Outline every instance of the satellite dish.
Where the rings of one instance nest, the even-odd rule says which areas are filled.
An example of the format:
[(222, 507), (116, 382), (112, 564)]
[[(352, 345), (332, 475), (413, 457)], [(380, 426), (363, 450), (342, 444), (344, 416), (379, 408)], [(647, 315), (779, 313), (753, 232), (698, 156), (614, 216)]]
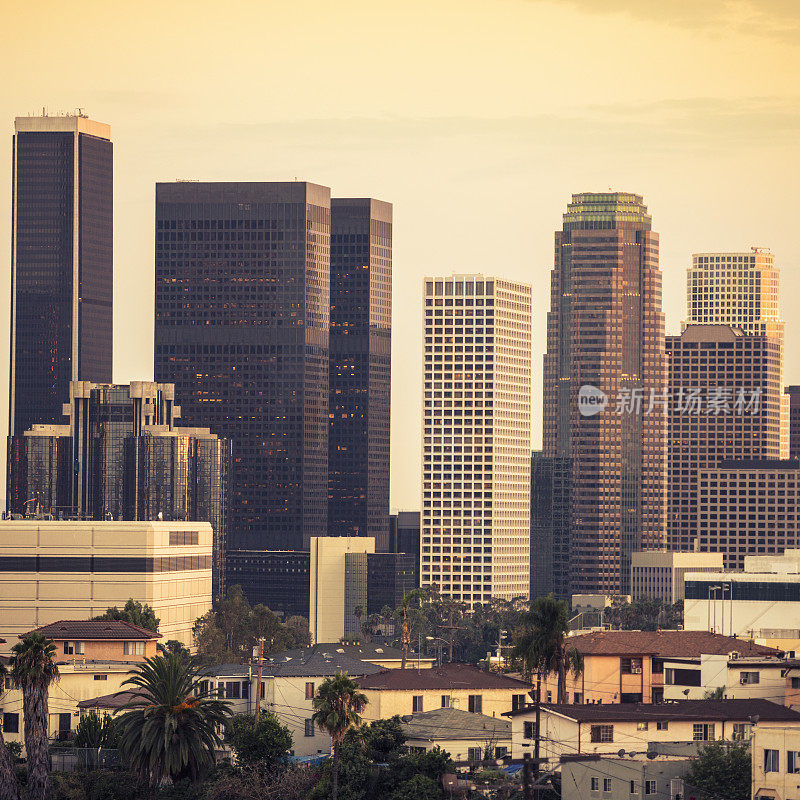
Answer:
[(646, 752), (646, 757), (651, 760), (655, 759), (658, 755), (657, 752), (651, 750)]
[(620, 758), (623, 758), (625, 756), (626, 752), (624, 749), (620, 749), (617, 754)]

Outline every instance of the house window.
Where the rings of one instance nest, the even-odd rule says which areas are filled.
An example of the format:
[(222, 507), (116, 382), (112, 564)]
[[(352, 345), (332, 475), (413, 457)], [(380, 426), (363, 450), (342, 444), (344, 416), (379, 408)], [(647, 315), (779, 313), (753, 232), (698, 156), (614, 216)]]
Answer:
[(791, 688), (794, 689), (800, 689), (800, 677), (792, 677), (791, 680)]
[(449, 695), (441, 695), (441, 708), (448, 708), (452, 707), (452, 697)]
[(715, 728), (714, 724), (704, 724), (693, 724), (693, 741), (713, 741), (715, 738)]
[(468, 760), (471, 762), (480, 762), (482, 757), (482, 751), (480, 747), (468, 747)]
[(640, 731), (644, 731), (648, 730), (648, 722), (644, 721), (641, 721), (637, 723), (637, 730)]
[(523, 724), (523, 738), (528, 739), (534, 739), (536, 735), (536, 723), (533, 721), (525, 721)]
[(800, 751), (787, 751), (787, 773), (794, 774), (800, 773)]
[(613, 742), (613, 725), (592, 725), (590, 729), (590, 741), (593, 743), (606, 743)]
[(504, 746), (498, 746), (495, 750), (495, 759), (501, 759), (505, 758), (508, 754), (508, 748)]
[(233, 682), (226, 682), (225, 691), (226, 699), (240, 699), (240, 687), (241, 685), (239, 681)]
[(582, 693), (576, 692), (574, 694), (574, 703), (577, 704), (581, 704), (583, 700), (583, 696)]
[(96, 681), (104, 681), (108, 679), (108, 675), (106, 674), (95, 674), (92, 678)]
[(779, 772), (779, 751), (776, 749), (764, 749), (764, 773), (773, 772)]
[(3, 730), (4, 733), (19, 733), (19, 713), (4, 713), (2, 718)]
[(250, 685), (249, 681), (242, 681), (241, 688), (241, 697), (244, 699), (249, 699), (250, 691)]
[(423, 710), (423, 696), (412, 696), (412, 713), (421, 713)]
[(604, 793), (610, 793), (612, 788), (611, 783), (611, 779), (609, 778), (604, 778), (603, 781), (603, 789)]
[(312, 700), (315, 695), (315, 684), (312, 682), (306, 682), (305, 687), (305, 700)]
[(656, 782), (655, 780), (645, 780), (645, 795), (654, 795), (657, 793)]
[(759, 684), (760, 680), (760, 672), (740, 672), (740, 684), (743, 685)]
[(305, 728), (304, 733), (305, 737), (315, 737), (315, 727), (313, 719), (308, 718), (304, 720)]
[(751, 738), (752, 726), (750, 723), (733, 723), (733, 733), (732, 737), (734, 741), (747, 741)]
[(482, 713), (482, 695), (469, 695), (468, 700), (468, 708), (469, 712), (474, 713)]
[(144, 655), (145, 649), (145, 643), (141, 641), (125, 641), (123, 647), (123, 651), (125, 655)]
[(552, 691), (547, 690), (546, 695), (546, 702), (551, 704), (552, 700)]
[(637, 781), (631, 780), (630, 783), (629, 793), (632, 795), (636, 795), (639, 793), (638, 790), (638, 786), (636, 782)]
[(590, 787), (592, 791), (599, 791), (599, 778), (597, 777), (591, 777), (590, 782)]
[(526, 705), (525, 694), (516, 694), (512, 696), (512, 710), (515, 711), (524, 708)]
[(642, 658), (622, 658), (620, 663), (621, 667), (621, 673), (626, 674), (642, 674)]
[(656, 723), (656, 729), (659, 730), (668, 730), (669, 726), (669, 722), (667, 721), (660, 721)]
[(84, 643), (80, 641), (64, 641), (63, 646), (63, 650), (65, 655), (84, 654)]

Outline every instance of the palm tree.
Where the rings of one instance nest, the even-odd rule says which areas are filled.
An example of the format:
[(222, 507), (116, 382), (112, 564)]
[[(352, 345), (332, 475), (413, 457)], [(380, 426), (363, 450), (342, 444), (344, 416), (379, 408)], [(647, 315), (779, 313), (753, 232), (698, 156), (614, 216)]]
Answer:
[(361, 716), (368, 701), (355, 682), (345, 673), (337, 673), (334, 677), (326, 680), (319, 686), (316, 697), (312, 700), (314, 709), (313, 722), (330, 735), (332, 740), (333, 759), (332, 800), (337, 800), (338, 790), (338, 768), (339, 748), (349, 728), (361, 724)]
[(360, 635), (362, 632), (361, 619), (364, 613), (364, 607), (361, 605), (357, 605), (354, 610), (353, 613), (357, 620), (357, 629)]
[(567, 703), (566, 676), (568, 671), (577, 677), (583, 670), (583, 658), (577, 650), (567, 646), (568, 620), (568, 607), (565, 601), (557, 600), (551, 594), (544, 597), (539, 597), (532, 603), (529, 611), (523, 615), (523, 632), (518, 633), (513, 655), (523, 660), (525, 674), (529, 679), (535, 671), (539, 679), (555, 672), (558, 676), (557, 703)]
[(188, 661), (178, 653), (147, 658), (122, 685), (130, 687), (131, 699), (121, 708), (125, 713), (118, 720), (121, 754), (143, 780), (147, 779), (152, 787), (167, 780), (187, 777), (196, 782), (204, 769), (215, 762), (215, 749), (222, 744), (224, 725), (231, 712), (228, 704), (216, 698), (216, 690), (205, 691), (201, 689), (197, 665)]
[(424, 596), (423, 590), (416, 588), (410, 591), (403, 597), (400, 607), (398, 611), (402, 621), (401, 641), (402, 655), (401, 668), (405, 669), (408, 651), (410, 647), (410, 633), (408, 623), (408, 613), (412, 600), (417, 599), (421, 601)]
[(49, 687), (57, 680), (59, 673), (54, 658), (56, 651), (54, 643), (36, 631), (25, 634), (12, 649), (12, 667), (11, 674), (23, 691), (24, 732), (27, 766), (27, 789), (30, 800), (45, 800), (49, 790), (49, 774), (48, 707)]
[[(0, 725), (0, 800), (19, 800), (19, 790), (16, 778), (12, 759), (4, 739), (2, 730)], [(4, 664), (0, 662), (0, 694), (2, 694), (3, 685), (7, 674), (7, 670)]]

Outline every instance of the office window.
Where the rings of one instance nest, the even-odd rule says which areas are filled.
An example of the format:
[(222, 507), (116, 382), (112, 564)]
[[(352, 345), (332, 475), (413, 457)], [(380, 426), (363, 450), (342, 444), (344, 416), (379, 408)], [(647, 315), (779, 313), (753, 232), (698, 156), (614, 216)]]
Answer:
[(2, 720), (4, 733), (19, 733), (19, 713), (4, 713)]
[(590, 729), (590, 741), (593, 743), (604, 743), (613, 742), (613, 725), (592, 725)]
[(125, 641), (123, 647), (123, 651), (125, 655), (144, 655), (145, 649), (145, 643), (141, 641)]
[(591, 777), (590, 782), (590, 787), (592, 791), (599, 791), (599, 778), (597, 777)]
[(800, 751), (787, 751), (787, 773), (794, 774), (800, 773)]
[(469, 712), (474, 713), (482, 713), (482, 695), (469, 695), (468, 700), (468, 708)]
[(304, 733), (305, 737), (315, 737), (315, 727), (313, 719), (307, 718), (304, 722)]
[(656, 780), (645, 780), (645, 795), (652, 795), (656, 794), (657, 790), (656, 785)]
[(656, 723), (656, 729), (659, 730), (668, 730), (669, 726), (669, 725), (668, 721), (660, 721)]
[(536, 723), (533, 721), (525, 721), (523, 724), (523, 738), (528, 739), (534, 739), (536, 735)]
[(779, 751), (776, 749), (764, 749), (764, 773), (773, 772), (779, 772)]
[(715, 727), (713, 723), (711, 724), (693, 724), (693, 741), (713, 741), (715, 738)]
[(423, 710), (423, 696), (412, 696), (412, 713), (421, 713)]
[(306, 682), (305, 687), (305, 700), (312, 700), (315, 695), (315, 686), (314, 682)]

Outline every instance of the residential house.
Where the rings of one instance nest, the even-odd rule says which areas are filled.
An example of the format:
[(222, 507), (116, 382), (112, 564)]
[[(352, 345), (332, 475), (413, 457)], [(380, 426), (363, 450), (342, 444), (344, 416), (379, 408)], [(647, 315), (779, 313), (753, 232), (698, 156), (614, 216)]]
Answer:
[[(704, 742), (718, 740), (748, 740), (754, 722), (800, 728), (800, 712), (763, 699), (743, 700), (687, 700), (655, 704), (632, 703), (563, 705), (543, 704), (540, 711), (540, 756), (551, 759), (584, 754), (647, 754), (658, 744)], [(533, 746), (536, 738), (535, 708), (529, 706), (506, 713), (512, 720), (512, 756), (518, 759)]]
[(682, 778), (691, 766), (690, 760), (660, 757), (652, 760), (647, 758), (604, 758), (594, 755), (565, 758), (561, 765), (561, 800), (664, 800), (688, 800), (692, 795), (686, 792)]
[(752, 764), (752, 778), (751, 797), (755, 800), (795, 800), (800, 797), (800, 729), (782, 724), (765, 724), (761, 721), (754, 727), (751, 742)]
[(414, 668), (382, 670), (359, 681), (361, 688), (369, 702), (364, 718), (368, 721), (423, 712), (439, 708), (454, 708), (472, 713), (481, 713), (490, 716), (500, 716), (505, 712), (525, 705), (531, 687), (529, 683), (500, 674), (484, 671), (466, 664), (449, 663), (437, 668), (419, 670)]

